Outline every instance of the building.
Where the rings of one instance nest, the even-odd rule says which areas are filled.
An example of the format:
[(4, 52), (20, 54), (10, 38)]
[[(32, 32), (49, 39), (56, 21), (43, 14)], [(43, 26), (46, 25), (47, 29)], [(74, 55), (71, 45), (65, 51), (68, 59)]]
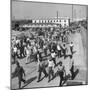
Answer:
[(32, 22), (28, 23), (29, 24), (24, 24), (23, 26), (21, 25), (20, 27), (58, 27), (56, 26), (61, 27), (63, 28), (66, 27), (70, 25), (70, 19), (66, 17), (62, 18), (60, 17), (56, 18), (55, 16), (55, 18), (41, 19), (32, 19)]
[(69, 26), (70, 22), (70, 19), (69, 18), (65, 18), (64, 16), (64, 18), (58, 17), (59, 18), (55, 18), (43, 19), (37, 19), (39, 20), (35, 19), (37, 20), (33, 19), (32, 20), (32, 26), (38, 26), (36, 27), (41, 26), (39, 27), (51, 26), (51, 27), (54, 26), (66, 27)]
[[(65, 28), (63, 27), (68, 27), (70, 24), (70, 18), (66, 17), (58, 17), (58, 10), (57, 13), (57, 17), (49, 18), (37, 19), (33, 19), (32, 18), (31, 23), (27, 24), (24, 24), (23, 27), (58, 27), (56, 26), (60, 27)], [(21, 25), (21, 27), (22, 27), (22, 26)]]

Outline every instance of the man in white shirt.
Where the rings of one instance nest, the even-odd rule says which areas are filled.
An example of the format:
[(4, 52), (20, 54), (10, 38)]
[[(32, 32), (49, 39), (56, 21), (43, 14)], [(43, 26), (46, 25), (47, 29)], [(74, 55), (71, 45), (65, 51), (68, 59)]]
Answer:
[(17, 52), (17, 48), (16, 45), (13, 49), (15, 53)]
[(72, 55), (73, 53), (73, 48), (74, 46), (72, 41), (70, 44), (70, 48)]
[(54, 64), (52, 59), (51, 59), (49, 60), (48, 61), (48, 81), (49, 83), (51, 79), (51, 75), (53, 80), (54, 75), (54, 69), (53, 71)]
[(30, 52), (28, 48), (26, 47), (25, 46), (26, 56), (26, 65), (28, 62), (29, 57), (30, 59)]
[(61, 48), (59, 44), (57, 44), (57, 45), (58, 57), (61, 57)]
[(17, 48), (18, 47), (14, 46), (13, 50), (14, 56), (13, 54), (14, 62), (15, 63), (16, 62), (17, 54)]
[(52, 59), (56, 67), (56, 60), (55, 59), (56, 55), (54, 51), (52, 51), (51, 54)]

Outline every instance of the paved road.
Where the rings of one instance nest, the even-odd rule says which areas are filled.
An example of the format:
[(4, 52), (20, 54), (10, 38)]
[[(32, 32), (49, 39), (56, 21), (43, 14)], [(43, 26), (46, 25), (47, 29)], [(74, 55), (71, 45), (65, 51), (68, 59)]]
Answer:
[[(78, 33), (71, 35), (69, 38), (69, 40), (74, 42), (74, 49), (76, 52), (74, 55), (73, 59), (74, 59), (76, 70), (78, 67), (79, 71), (79, 72), (75, 78), (75, 80), (82, 81), (80, 80), (84, 81), (87, 81), (87, 73), (86, 75), (87, 71), (87, 61), (86, 56), (87, 58), (86, 54), (87, 56), (86, 52), (86, 48), (87, 47), (83, 46), (83, 42), (84, 43), (82, 39), (82, 35), (79, 33)], [(22, 84), (23, 88), (27, 88), (40, 87), (58, 86), (60, 81), (60, 78), (58, 77), (54, 78), (51, 82), (48, 83), (48, 78), (44, 78), (43, 80), (38, 83), (37, 82), (37, 63), (33, 62), (26, 65), (25, 62), (25, 58), (21, 60), (19, 60), (20, 64), (21, 65), (23, 66), (26, 72), (26, 78), (27, 82), (26, 85), (23, 86), (23, 82)], [(17, 78), (13, 78), (15, 79), (12, 79), (12, 88), (14, 89), (18, 88), (18, 82)], [(62, 58), (58, 59), (57, 60), (57, 64), (60, 60), (64, 60), (63, 56)], [(12, 65), (12, 72), (14, 71), (15, 67), (15, 65)], [(56, 72), (57, 70), (57, 66), (54, 71)], [(44, 77), (43, 73), (42, 75), (42, 79)], [(82, 27), (81, 29), (83, 29)], [(65, 63), (67, 63), (66, 61)]]

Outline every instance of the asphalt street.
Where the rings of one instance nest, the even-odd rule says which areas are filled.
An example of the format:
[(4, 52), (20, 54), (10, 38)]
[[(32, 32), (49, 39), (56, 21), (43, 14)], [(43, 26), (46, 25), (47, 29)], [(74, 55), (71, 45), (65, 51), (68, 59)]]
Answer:
[[(76, 33), (69, 36), (69, 41), (73, 41), (74, 45), (74, 50), (75, 52), (73, 56), (73, 59), (75, 63), (75, 69), (79, 69), (79, 72), (75, 78), (74, 81), (82, 81), (87, 82), (87, 60), (86, 56), (87, 58), (87, 52), (86, 54), (87, 49), (88, 48), (84, 46), (83, 43), (84, 43), (82, 37), (83, 37), (81, 33)], [(32, 62), (26, 65), (25, 62), (25, 58), (23, 59), (17, 60), (21, 63), (19, 64), (24, 67), (26, 73), (26, 77), (25, 78), (27, 82), (25, 85), (22, 83), (22, 87), (24, 88), (28, 88), (43, 87), (48, 87), (55, 86), (59, 86), (60, 78), (61, 77), (56, 76), (58, 77), (56, 77), (48, 83), (48, 77), (46, 78), (44, 78), (44, 74), (42, 74), (42, 80), (39, 82), (37, 82), (37, 74), (38, 76), (37, 68), (37, 64), (36, 62)], [(14, 77), (11, 81), (12, 83), (11, 87), (12, 85), (12, 89), (17, 89), (18, 87), (18, 81), (17, 76), (15, 79)], [(57, 58), (56, 61), (57, 63), (61, 60), (65, 62), (63, 63), (67, 63), (67, 60), (64, 60), (63, 56), (62, 58)], [(13, 64), (11, 68), (12, 68), (12, 72), (14, 71), (16, 66)], [(81, 26), (82, 31), (80, 32), (84, 32), (82, 33), (86, 34), (82, 27)], [(55, 67), (54, 70), (55, 73), (57, 71), (57, 67)], [(85, 37), (84, 37), (85, 39), (87, 38)], [(48, 69), (47, 70), (48, 72)]]

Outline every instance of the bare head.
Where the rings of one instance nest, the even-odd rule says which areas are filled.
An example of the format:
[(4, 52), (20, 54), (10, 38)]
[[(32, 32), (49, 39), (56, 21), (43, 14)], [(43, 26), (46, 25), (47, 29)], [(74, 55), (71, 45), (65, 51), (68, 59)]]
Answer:
[(20, 66), (19, 62), (17, 60), (16, 65), (19, 66)]
[(65, 47), (65, 44), (62, 45)]
[(60, 66), (62, 66), (62, 62), (61, 61), (59, 62)]

